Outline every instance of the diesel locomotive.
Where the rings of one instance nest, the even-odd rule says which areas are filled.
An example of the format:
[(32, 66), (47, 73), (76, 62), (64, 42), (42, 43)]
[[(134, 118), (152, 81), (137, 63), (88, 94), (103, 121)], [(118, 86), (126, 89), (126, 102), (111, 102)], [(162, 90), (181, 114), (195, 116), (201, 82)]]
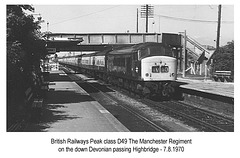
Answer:
[(170, 46), (160, 43), (150, 42), (114, 48), (104, 50), (104, 51), (88, 54), (59, 59), (60, 64), (69, 66), (85, 73), (89, 74), (94, 77), (99, 78), (110, 84), (117, 85), (131, 91), (144, 96), (151, 95), (159, 95), (164, 97), (168, 97), (174, 95), (176, 86), (175, 82), (177, 77), (177, 60), (175, 56), (174, 52)]

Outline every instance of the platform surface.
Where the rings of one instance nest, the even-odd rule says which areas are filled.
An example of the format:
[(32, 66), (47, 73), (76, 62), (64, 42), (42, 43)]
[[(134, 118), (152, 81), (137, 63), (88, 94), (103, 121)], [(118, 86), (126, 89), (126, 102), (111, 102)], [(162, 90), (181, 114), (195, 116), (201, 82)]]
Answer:
[(179, 82), (186, 83), (180, 86), (181, 87), (186, 89), (190, 89), (199, 91), (208, 93), (215, 94), (228, 97), (234, 98), (234, 83), (228, 82), (217, 82), (210, 80), (197, 80), (186, 78), (188, 79), (182, 78), (178, 78), (177, 81)]
[(125, 132), (129, 131), (126, 127), (121, 124), (118, 120), (96, 101), (83, 89), (79, 85), (73, 81), (62, 71), (55, 70), (55, 71), (50, 72), (50, 76), (49, 91), (47, 92), (43, 110), (42, 115), (38, 123), (33, 123), (26, 128), (26, 131), (36, 131), (59, 132)]

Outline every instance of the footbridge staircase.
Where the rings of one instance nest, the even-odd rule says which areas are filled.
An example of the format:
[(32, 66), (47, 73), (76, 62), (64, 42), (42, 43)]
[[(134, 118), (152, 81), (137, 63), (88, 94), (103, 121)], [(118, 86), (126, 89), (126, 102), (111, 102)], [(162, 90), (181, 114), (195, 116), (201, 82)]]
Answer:
[[(200, 75), (208, 76), (209, 72), (209, 65), (206, 64), (211, 57), (213, 53), (216, 50), (212, 49), (208, 49), (202, 45), (190, 36), (186, 35), (186, 50), (187, 54), (186, 61), (186, 68), (185, 72), (189, 74), (196, 75)], [(183, 42), (185, 41), (185, 37), (183, 36), (182, 35)], [(184, 43), (183, 46), (184, 48)]]

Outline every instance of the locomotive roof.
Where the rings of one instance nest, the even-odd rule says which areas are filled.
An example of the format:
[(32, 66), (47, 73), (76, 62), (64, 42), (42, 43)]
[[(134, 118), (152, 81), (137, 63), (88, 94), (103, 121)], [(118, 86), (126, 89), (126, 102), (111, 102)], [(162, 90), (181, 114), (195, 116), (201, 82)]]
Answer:
[(135, 50), (136, 49), (141, 49), (145, 47), (154, 46), (160, 46), (164, 45), (161, 43), (151, 42), (148, 42), (144, 43), (140, 43), (133, 46)]
[(136, 52), (136, 51), (147, 47), (154, 46), (160, 46), (164, 45), (161, 43), (151, 42), (148, 42), (144, 43), (140, 43), (132, 46), (124, 47), (116, 49), (115, 49), (108, 54), (123, 54), (127, 53), (125, 54)]
[(146, 43), (141, 43), (130, 46), (126, 46), (116, 47), (110, 48), (110, 47), (106, 49), (103, 51), (96, 52), (94, 53), (82, 55), (86, 57), (87, 56), (104, 56), (107, 54), (105, 53), (114, 54), (126, 54), (136, 52), (136, 51), (147, 47), (154, 46), (160, 46), (164, 45), (162, 43), (150, 42), (144, 42)]
[(107, 53), (113, 49), (110, 48), (108, 48), (102, 51), (99, 51), (93, 54), (96, 56), (103, 56)]

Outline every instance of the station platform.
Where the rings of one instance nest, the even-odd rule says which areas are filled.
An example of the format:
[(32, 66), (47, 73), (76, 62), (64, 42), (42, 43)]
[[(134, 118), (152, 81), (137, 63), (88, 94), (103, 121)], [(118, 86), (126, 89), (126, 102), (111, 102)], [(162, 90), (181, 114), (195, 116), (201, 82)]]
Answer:
[(216, 82), (209, 79), (206, 80), (204, 79), (180, 78), (178, 78), (177, 81), (180, 82), (180, 87), (183, 94), (184, 100), (184, 102), (190, 105), (205, 109), (214, 113), (217, 113), (226, 117), (234, 119), (234, 83), (228, 82)]
[(44, 99), (44, 103), (41, 116), (37, 123), (35, 122), (28, 125), (23, 131), (35, 131), (58, 132), (128, 132), (129, 130), (123, 125), (111, 114), (96, 101), (83, 89), (62, 71), (60, 70), (49, 71), (49, 88)]
[(177, 81), (183, 83), (180, 87), (185, 89), (189, 89), (198, 91), (206, 93), (213, 94), (225, 97), (234, 98), (234, 83), (230, 82), (217, 82), (210, 80), (203, 80), (205, 79), (199, 80), (188, 78), (178, 78)]

